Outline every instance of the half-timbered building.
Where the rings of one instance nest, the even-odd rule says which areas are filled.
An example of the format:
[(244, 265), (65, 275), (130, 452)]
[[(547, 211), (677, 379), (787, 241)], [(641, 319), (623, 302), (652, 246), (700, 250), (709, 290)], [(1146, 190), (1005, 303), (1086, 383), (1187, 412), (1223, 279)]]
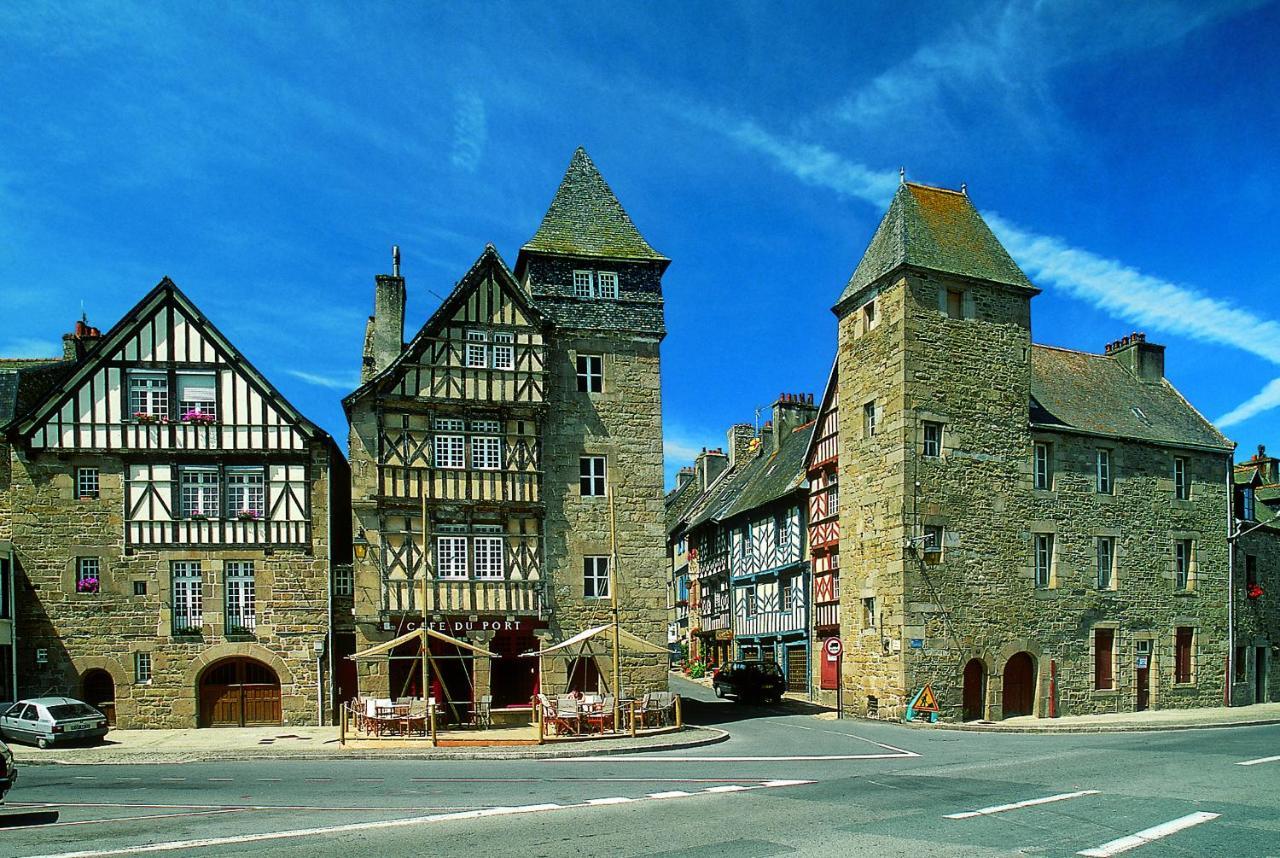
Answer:
[[(662, 465), (658, 349), (665, 332), (660, 278), (669, 261), (649, 247), (583, 150), (578, 149), (537, 233), (521, 248), (514, 273), (490, 245), (408, 344), (403, 343), (405, 286), (396, 261), (392, 276), (378, 276), (367, 335), (362, 385), (344, 400), (349, 420), (357, 544), (355, 634), (342, 646), (353, 652), (424, 624), (481, 644), (498, 658), (472, 656), (443, 644), (427, 689), (408, 658), (361, 663), (360, 690), (399, 697), (429, 694), (452, 704), (446, 714), (462, 716), (466, 704), (487, 695), (497, 707), (527, 705), (537, 689), (600, 688), (611, 682), (590, 664), (519, 657), (590, 627), (612, 621), (615, 589), (623, 627), (661, 646), (665, 638), (665, 577), (662, 520)], [(659, 656), (626, 656), (623, 680), (628, 693), (661, 685), (667, 667)]]
[(817, 413), (805, 464), (809, 486), (808, 509), (808, 545), (813, 583), (812, 594), (812, 646), (814, 670), (811, 679), (815, 699), (827, 704), (834, 704), (839, 682), (840, 658), (826, 650), (828, 640), (840, 636), (840, 557), (838, 380), (834, 365)]
[(345, 506), (346, 464), (330, 438), (289, 404), (173, 282), (165, 278), (105, 334), (80, 322), (57, 369), (56, 383), (17, 410), (5, 429), (10, 449), (6, 471), (19, 633), (18, 686), (22, 694), (57, 693), (83, 697), (103, 708), (121, 727), (319, 723), (329, 691), (320, 684), (328, 650), (331, 569), (346, 540), (333, 534), (330, 509)]

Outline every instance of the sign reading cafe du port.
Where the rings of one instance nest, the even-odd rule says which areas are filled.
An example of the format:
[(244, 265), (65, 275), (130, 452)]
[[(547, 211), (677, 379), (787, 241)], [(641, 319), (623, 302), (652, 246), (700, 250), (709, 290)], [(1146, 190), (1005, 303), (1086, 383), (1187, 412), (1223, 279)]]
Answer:
[(529, 620), (492, 618), (485, 619), (453, 618), (446, 618), (439, 620), (424, 621), (419, 619), (407, 620), (396, 627), (405, 632), (413, 631), (422, 628), (455, 636), (471, 632), (483, 632), (522, 631), (533, 628)]

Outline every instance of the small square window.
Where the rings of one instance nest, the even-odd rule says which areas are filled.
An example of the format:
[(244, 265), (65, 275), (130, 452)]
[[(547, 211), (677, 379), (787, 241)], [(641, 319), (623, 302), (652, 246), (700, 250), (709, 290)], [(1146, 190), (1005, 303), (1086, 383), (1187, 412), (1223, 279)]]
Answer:
[(609, 556), (589, 556), (584, 558), (584, 597), (592, 599), (603, 599), (610, 598)]
[(577, 377), (577, 388), (579, 392), (598, 393), (602, 392), (603, 382), (603, 364), (602, 357), (598, 355), (591, 355), (579, 354), (576, 359)]
[(594, 297), (592, 271), (573, 271), (573, 276), (574, 296), (581, 298), (589, 298)]
[(614, 299), (618, 298), (618, 275), (614, 272), (609, 272), (601, 271), (596, 273), (598, 289), (598, 297), (608, 299)]
[(580, 458), (580, 495), (585, 496), (603, 496), (606, 492), (606, 459), (602, 456), (585, 456)]
[(146, 581), (142, 580), (134, 580), (132, 583), (133, 596), (145, 596), (148, 591), (148, 585)]
[(940, 458), (942, 449), (943, 423), (925, 421), (923, 425), (923, 456), (931, 458)]
[(944, 527), (939, 525), (924, 525), (923, 551), (927, 559), (936, 561), (941, 555), (944, 543)]
[(964, 294), (961, 290), (949, 289), (946, 292), (946, 304), (948, 317), (955, 319), (964, 319)]
[(76, 478), (77, 496), (81, 499), (97, 499), (100, 495), (100, 470), (95, 467), (78, 467), (76, 471)]
[(1101, 494), (1112, 494), (1113, 488), (1112, 473), (1110, 451), (1105, 449), (1099, 449), (1096, 453), (1096, 491)]
[(334, 566), (334, 572), (333, 591), (335, 596), (349, 596), (353, 595), (354, 589), (354, 569), (352, 565), (343, 564)]

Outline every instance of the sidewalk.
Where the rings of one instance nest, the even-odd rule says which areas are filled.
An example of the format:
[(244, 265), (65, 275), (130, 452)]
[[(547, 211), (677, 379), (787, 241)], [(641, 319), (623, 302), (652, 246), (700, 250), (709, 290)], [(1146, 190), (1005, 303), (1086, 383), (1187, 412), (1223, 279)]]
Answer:
[(375, 759), (423, 759), (448, 760), (493, 759), (540, 759), (684, 749), (721, 742), (728, 738), (727, 732), (711, 728), (686, 726), (682, 731), (612, 739), (507, 747), (430, 747), (431, 743), (387, 740), (358, 742), (343, 748), (339, 743), (337, 727), (271, 727), (139, 730), (112, 730), (101, 745), (54, 747), (43, 750), (31, 746), (8, 743), (19, 765), (64, 764), (140, 764), (272, 759), (310, 760)]
[(1029, 716), (1012, 717), (999, 722), (936, 723), (906, 722), (906, 726), (925, 728), (995, 732), (1048, 733), (1127, 732), (1198, 729), (1251, 726), (1280, 723), (1280, 703), (1262, 703), (1248, 706), (1150, 710), (1139, 712), (1065, 716), (1052, 719)]

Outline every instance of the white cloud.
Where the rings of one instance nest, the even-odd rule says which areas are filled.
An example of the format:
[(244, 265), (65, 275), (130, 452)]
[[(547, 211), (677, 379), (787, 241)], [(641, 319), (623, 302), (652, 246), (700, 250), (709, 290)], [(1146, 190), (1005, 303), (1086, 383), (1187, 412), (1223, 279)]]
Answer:
[(1226, 428), (1245, 421), (1257, 415), (1280, 406), (1280, 377), (1273, 380), (1257, 394), (1234, 408), (1214, 421), (1219, 428)]
[(485, 103), (479, 96), (473, 93), (458, 95), (454, 119), (454, 135), (451, 162), (454, 166), (469, 172), (474, 171), (479, 164), (487, 139), (487, 121)]
[(669, 436), (664, 438), (663, 446), (665, 459), (669, 468), (673, 466), (680, 467), (692, 464), (697, 455), (705, 448), (705, 444), (696, 443), (688, 439), (677, 439)]
[(331, 389), (347, 392), (355, 390), (359, 385), (359, 378), (353, 373), (344, 373), (327, 375), (292, 369), (284, 369), (285, 373), (310, 384)]

